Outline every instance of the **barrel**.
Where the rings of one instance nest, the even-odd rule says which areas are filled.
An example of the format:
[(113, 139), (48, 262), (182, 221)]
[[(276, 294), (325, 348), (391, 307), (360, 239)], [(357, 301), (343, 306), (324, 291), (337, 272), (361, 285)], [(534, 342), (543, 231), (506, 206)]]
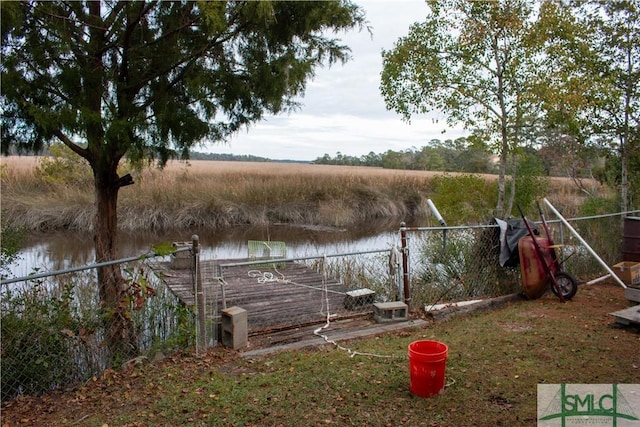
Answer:
[(640, 217), (624, 217), (622, 252), (623, 261), (631, 261), (640, 262)]

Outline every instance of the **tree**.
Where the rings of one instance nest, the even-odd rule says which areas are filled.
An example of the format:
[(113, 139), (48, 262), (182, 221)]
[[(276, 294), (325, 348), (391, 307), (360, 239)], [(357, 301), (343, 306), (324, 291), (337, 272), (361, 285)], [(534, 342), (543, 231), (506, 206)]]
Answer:
[[(260, 120), (265, 112), (276, 113), (297, 108), (295, 97), (304, 93), (305, 83), (319, 65), (348, 61), (350, 49), (328, 34), (367, 25), (362, 10), (347, 0), (324, 2), (263, 1), (259, 2), (131, 1), (48, 1), (2, 2), (2, 150), (6, 153), (11, 145), (37, 152), (45, 144), (58, 140), (88, 162), (92, 168), (95, 198), (94, 240), (97, 262), (116, 259), (117, 203), (119, 189), (133, 183), (131, 175), (118, 176), (117, 168), (123, 158), (141, 162), (157, 159), (162, 166), (173, 155), (186, 158), (191, 147), (205, 141), (222, 141), (238, 130)], [(112, 356), (120, 359), (136, 354), (134, 335), (127, 313), (121, 309), (125, 288), (119, 266), (98, 269), (99, 295), (110, 325), (108, 341)]]
[(533, 22), (533, 10), (530, 0), (477, 1), (469, 0), (427, 0), (430, 11), (425, 22), (412, 24), (408, 35), (398, 40), (392, 50), (383, 51), (383, 68), (380, 88), (388, 109), (396, 111), (407, 121), (414, 115), (439, 110), (447, 115), (449, 123), (462, 123), (467, 129), (490, 134), (497, 143), (500, 159), (496, 216), (508, 216), (511, 209), (514, 191), (509, 206), (505, 207), (505, 175), (509, 156), (520, 143), (523, 128), (530, 125), (535, 117), (529, 116), (537, 111), (535, 98), (529, 95), (531, 72), (539, 60), (535, 47), (529, 44)]
[(555, 19), (545, 19), (537, 34), (543, 41), (550, 66), (542, 70), (542, 91), (549, 126), (565, 138), (575, 138), (575, 143), (583, 145), (583, 151), (593, 150), (596, 144), (604, 145), (619, 157), (619, 183), (622, 212), (627, 211), (630, 205), (629, 199), (630, 181), (637, 178), (637, 170), (629, 166), (634, 158), (640, 154), (640, 3), (636, 0), (590, 1), (570, 2), (566, 4), (550, 1), (543, 3), (541, 11), (544, 16), (553, 16)]

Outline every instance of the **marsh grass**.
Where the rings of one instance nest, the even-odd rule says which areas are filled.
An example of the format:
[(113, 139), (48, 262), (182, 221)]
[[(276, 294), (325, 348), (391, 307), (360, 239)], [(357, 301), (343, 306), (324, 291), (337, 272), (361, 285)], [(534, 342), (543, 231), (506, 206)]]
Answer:
[[(495, 193), (496, 177), (492, 175), (467, 175), (447, 174), (444, 178), (440, 173), (293, 163), (271, 163), (194, 161), (187, 163), (174, 161), (162, 170), (152, 167), (133, 172), (135, 184), (121, 189), (119, 195), (119, 227), (124, 230), (191, 229), (195, 228), (218, 229), (239, 225), (263, 225), (271, 223), (313, 224), (346, 227), (378, 218), (428, 216), (425, 198), (436, 198), (454, 221), (462, 223), (475, 215), (483, 220), (490, 216), (491, 194)], [(90, 230), (93, 218), (93, 187), (84, 180), (45, 180), (33, 173), (39, 164), (36, 157), (8, 157), (1, 160), (3, 222), (30, 230), (48, 230), (61, 229)], [(565, 200), (573, 204), (585, 198), (567, 179), (549, 179), (549, 188), (554, 200), (563, 208)], [(457, 191), (469, 180), (474, 184), (473, 197), (465, 197), (464, 191)], [(457, 218), (457, 212), (464, 212), (463, 217)]]

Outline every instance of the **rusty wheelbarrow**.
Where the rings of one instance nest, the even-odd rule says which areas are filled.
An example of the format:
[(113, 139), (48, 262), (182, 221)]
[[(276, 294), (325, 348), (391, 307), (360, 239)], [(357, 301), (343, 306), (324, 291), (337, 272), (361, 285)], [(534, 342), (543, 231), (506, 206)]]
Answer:
[(578, 285), (576, 279), (568, 273), (562, 270), (563, 261), (558, 258), (555, 249), (560, 245), (555, 245), (543, 214), (539, 206), (542, 225), (546, 236), (536, 236), (520, 207), (517, 206), (524, 221), (529, 235), (521, 238), (518, 242), (518, 249), (521, 269), (523, 292), (530, 299), (540, 298), (549, 289), (564, 302), (571, 299), (577, 293)]

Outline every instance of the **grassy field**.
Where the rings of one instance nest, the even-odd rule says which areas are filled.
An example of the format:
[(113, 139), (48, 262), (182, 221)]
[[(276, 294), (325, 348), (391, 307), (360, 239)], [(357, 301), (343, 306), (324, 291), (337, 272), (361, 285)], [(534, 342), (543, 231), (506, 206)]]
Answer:
[[(432, 198), (447, 217), (449, 225), (466, 224), (472, 216), (485, 220), (492, 218), (496, 195), (496, 176), (448, 174), (423, 171), (412, 171), (291, 163), (268, 163), (193, 161), (188, 163), (171, 161), (164, 170), (150, 168), (133, 172), (135, 184), (121, 189), (119, 195), (119, 227), (125, 230), (195, 229), (219, 229), (237, 225), (264, 225), (270, 223), (311, 224), (344, 227), (379, 218), (428, 217), (425, 198)], [(62, 167), (49, 177), (35, 172), (39, 160), (34, 157), (2, 157), (2, 207), (3, 219), (17, 227), (38, 231), (62, 229), (90, 230), (93, 218), (93, 189), (90, 171), (72, 174)], [(570, 216), (585, 198), (569, 179), (550, 178), (545, 180), (545, 188), (535, 189)]]
[[(602, 282), (596, 285), (581, 287), (573, 301), (562, 303), (551, 294), (535, 301), (518, 301), (493, 310), (457, 317), (423, 327), (340, 343), (350, 349), (386, 357), (354, 356), (330, 345), (245, 359), (237, 352), (217, 347), (199, 357), (187, 352), (121, 371), (108, 371), (77, 389), (35, 397), (26, 397), (4, 404), (2, 410), (2, 426), (18, 426), (299, 426), (531, 426), (537, 423), (537, 384), (579, 383), (583, 384), (640, 383), (640, 334), (638, 328), (618, 327), (608, 313), (628, 306), (623, 289), (612, 282)], [(408, 343), (422, 339), (435, 339), (449, 345), (446, 373), (446, 388), (440, 396), (420, 399), (409, 392)]]

